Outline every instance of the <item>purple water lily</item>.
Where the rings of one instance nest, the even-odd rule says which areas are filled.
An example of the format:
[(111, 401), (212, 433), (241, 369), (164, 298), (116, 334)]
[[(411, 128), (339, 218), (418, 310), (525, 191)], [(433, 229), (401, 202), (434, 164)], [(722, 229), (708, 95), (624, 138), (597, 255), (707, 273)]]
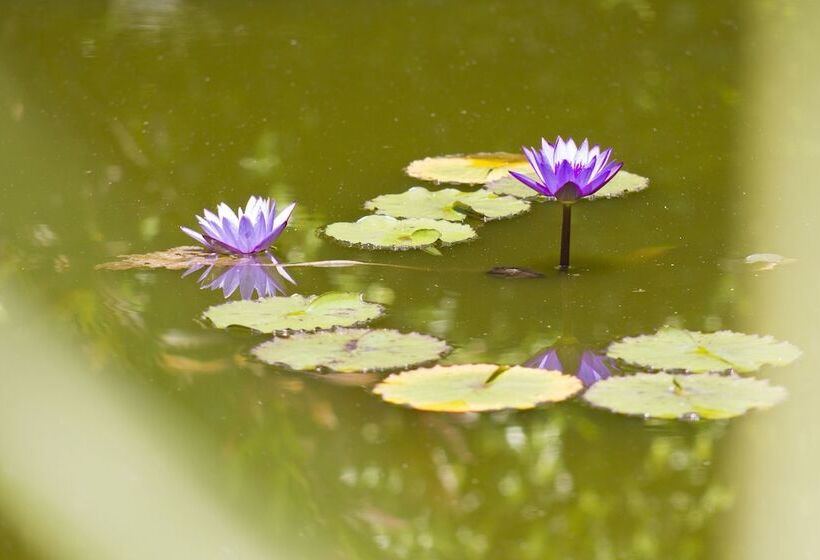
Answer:
[(569, 267), (570, 234), (571, 224), (571, 205), (579, 199), (592, 195), (609, 182), (622, 167), (623, 162), (611, 161), (612, 148), (602, 151), (597, 144), (590, 149), (588, 140), (584, 139), (579, 148), (571, 137), (566, 143), (559, 135), (553, 145), (542, 138), (542, 149), (522, 147), (524, 154), (537, 175), (535, 179), (521, 173), (510, 171), (511, 176), (542, 195), (555, 198), (563, 204), (560, 269), (566, 271)]
[[(253, 255), (241, 259), (212, 280), (208, 278), (215, 266), (202, 264), (194, 265), (183, 273), (184, 277), (204, 268), (204, 271), (197, 280), (202, 289), (222, 290), (224, 297), (228, 298), (238, 289), (242, 299), (252, 299), (254, 292), (260, 297), (274, 296), (280, 293), (285, 294), (284, 282), (287, 281), (295, 285), (296, 283), (283, 266), (270, 266), (266, 265)], [(272, 264), (278, 265), (278, 261), (271, 255), (269, 255)]]
[(542, 138), (542, 149), (522, 147), (524, 154), (537, 175), (537, 179), (510, 170), (511, 175), (532, 189), (545, 196), (554, 197), (562, 201), (570, 202), (593, 194), (609, 182), (621, 168), (624, 163), (616, 161), (609, 161), (612, 151), (611, 147), (603, 151), (596, 145), (590, 149), (588, 140), (584, 139), (579, 148), (571, 137), (566, 143), (559, 135), (553, 145)]
[(245, 208), (238, 208), (236, 212), (222, 202), (218, 205), (216, 214), (205, 208), (202, 216), (196, 216), (201, 229), (201, 234), (186, 227), (181, 227), (182, 231), (213, 251), (247, 255), (263, 251), (269, 248), (285, 228), (296, 204), (291, 204), (276, 215), (276, 202), (266, 198), (251, 196)]
[(570, 355), (559, 356), (559, 350), (555, 348), (547, 348), (523, 364), (527, 367), (557, 371), (576, 376), (586, 388), (612, 375), (612, 366), (606, 358), (590, 351), (582, 351), (580, 358)]

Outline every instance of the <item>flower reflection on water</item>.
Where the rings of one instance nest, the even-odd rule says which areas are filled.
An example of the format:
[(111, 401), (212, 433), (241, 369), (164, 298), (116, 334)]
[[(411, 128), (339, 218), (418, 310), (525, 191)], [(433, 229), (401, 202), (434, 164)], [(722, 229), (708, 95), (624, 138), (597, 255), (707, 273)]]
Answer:
[(287, 293), (286, 282), (295, 285), (295, 281), (288, 273), (284, 267), (280, 265), (273, 255), (265, 254), (270, 258), (271, 264), (261, 262), (261, 256), (245, 256), (213, 279), (210, 275), (214, 268), (220, 268), (213, 265), (198, 264), (191, 267), (183, 273), (183, 277), (187, 276), (204, 268), (204, 270), (197, 280), (202, 289), (221, 290), (226, 300), (238, 289), (242, 299), (252, 299), (255, 292), (259, 298)]
[(528, 367), (557, 371), (570, 375), (576, 376), (586, 387), (611, 376), (613, 372), (613, 366), (608, 358), (586, 350), (580, 352), (572, 346), (565, 347), (550, 347), (540, 352), (523, 364)]

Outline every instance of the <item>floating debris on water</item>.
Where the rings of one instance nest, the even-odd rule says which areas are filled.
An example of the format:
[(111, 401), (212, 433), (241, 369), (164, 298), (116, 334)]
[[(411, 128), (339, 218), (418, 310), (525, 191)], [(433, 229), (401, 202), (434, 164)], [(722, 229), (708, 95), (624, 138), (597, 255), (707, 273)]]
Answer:
[(519, 267), (510, 267), (500, 266), (498, 267), (494, 267), (487, 271), (487, 274), (495, 277), (504, 278), (528, 279), (537, 278), (543, 278), (544, 274), (527, 268)]
[(781, 265), (795, 263), (797, 259), (789, 258), (773, 253), (756, 253), (747, 256), (744, 260), (745, 263), (751, 265), (755, 265), (757, 271), (765, 271), (772, 270)]

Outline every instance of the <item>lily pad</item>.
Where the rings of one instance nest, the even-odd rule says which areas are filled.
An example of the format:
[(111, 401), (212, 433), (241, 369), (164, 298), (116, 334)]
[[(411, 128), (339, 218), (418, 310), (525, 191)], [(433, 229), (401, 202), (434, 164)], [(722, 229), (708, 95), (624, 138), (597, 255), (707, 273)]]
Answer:
[(594, 194), (585, 199), (589, 200), (603, 198), (614, 198), (641, 191), (645, 189), (649, 186), (649, 179), (645, 177), (622, 170), (617, 173), (612, 180)]
[(463, 221), (468, 213), (477, 215), (487, 221), (515, 216), (528, 211), (530, 207), (529, 203), (513, 197), (495, 194), (483, 189), (473, 192), (467, 192), (452, 188), (431, 191), (423, 187), (415, 186), (400, 194), (391, 194), (381, 195), (365, 203), (365, 208), (380, 214), (400, 218), (426, 218), (453, 221)]
[(404, 333), (388, 329), (341, 329), (295, 334), (286, 338), (275, 338), (256, 347), (253, 351), (254, 356), (267, 363), (284, 366), (297, 370), (328, 370), (336, 372), (361, 372), (390, 370), (414, 366), (436, 360), (451, 350), (445, 342), (432, 336), (416, 333)]
[(610, 345), (607, 354), (611, 357), (652, 369), (681, 370), (696, 373), (725, 371), (731, 369), (740, 372), (748, 372), (756, 370), (765, 365), (785, 365), (796, 359), (801, 353), (799, 349), (790, 343), (777, 341), (771, 337), (724, 331), (704, 333), (671, 328), (665, 328), (652, 335), (645, 335), (623, 339)]
[[(602, 198), (613, 198), (640, 191), (648, 187), (650, 179), (622, 170), (608, 183), (593, 195), (584, 198), (584, 200), (590, 200)], [(497, 194), (513, 196), (525, 200), (547, 200), (548, 198), (542, 196), (511, 176), (505, 176), (487, 184), (486, 189)], [(525, 174), (534, 178), (534, 173), (530, 167)]]
[(184, 270), (194, 266), (230, 266), (240, 262), (237, 257), (226, 255), (218, 255), (214, 253), (205, 251), (199, 246), (181, 246), (161, 251), (143, 254), (120, 255), (116, 261), (101, 264), (96, 266), (97, 269), (115, 270), (126, 270), (138, 268), (156, 269), (161, 268), (172, 270)]
[(770, 385), (764, 380), (716, 374), (693, 375), (654, 374), (641, 373), (631, 376), (610, 378), (596, 383), (582, 397), (593, 405), (623, 414), (666, 419), (724, 419), (741, 415), (754, 408), (768, 408), (784, 400), (786, 396), (785, 388)]
[(372, 215), (361, 218), (355, 222), (341, 222), (330, 224), (324, 228), (323, 233), (328, 236), (348, 245), (371, 249), (405, 250), (429, 247), (437, 243), (447, 245), (466, 241), (477, 237), (475, 230), (468, 225), (453, 223), (448, 221), (422, 218), (406, 219), (397, 219), (390, 216)]
[[(532, 201), (539, 200), (545, 200), (548, 198), (528, 187), (510, 175), (508, 175), (487, 183), (485, 187), (488, 191), (503, 195), (512, 196), (524, 200)], [(533, 178), (537, 178), (530, 167), (524, 174)]]
[(481, 189), (461, 196), (455, 203), (455, 208), (463, 213), (479, 215), (485, 222), (517, 216), (530, 210), (530, 203), (511, 196), (506, 196), (491, 192), (485, 189)]
[(202, 315), (217, 327), (242, 326), (266, 333), (282, 333), (332, 328), (338, 326), (351, 326), (364, 324), (380, 316), (384, 312), (381, 305), (364, 301), (360, 294), (344, 292), (328, 292), (319, 296), (314, 295), (305, 297), (297, 294), (286, 297), (271, 297), (254, 300), (235, 301), (211, 307)]
[(555, 402), (565, 400), (581, 390), (582, 384), (577, 378), (554, 371), (516, 366), (508, 368), (492, 364), (467, 364), (469, 365), (437, 366), (392, 374), (374, 388), (374, 392), (388, 402), (407, 405), (420, 410), (451, 412), (470, 412), (496, 410), (511, 408), (518, 409), (528, 409), (545, 402)]
[(466, 218), (465, 214), (454, 209), (453, 205), (464, 192), (451, 188), (444, 189), (437, 191), (431, 191), (423, 187), (415, 186), (400, 194), (388, 194), (378, 196), (366, 202), (364, 207), (379, 214), (391, 216), (397, 218), (426, 218), (451, 221), (462, 221)]
[(510, 170), (524, 172), (532, 168), (522, 154), (499, 152), (493, 153), (480, 153), (465, 155), (448, 155), (436, 157), (430, 157), (411, 162), (405, 171), (408, 175), (419, 179), (433, 181), (439, 183), (482, 184), (507, 176)]

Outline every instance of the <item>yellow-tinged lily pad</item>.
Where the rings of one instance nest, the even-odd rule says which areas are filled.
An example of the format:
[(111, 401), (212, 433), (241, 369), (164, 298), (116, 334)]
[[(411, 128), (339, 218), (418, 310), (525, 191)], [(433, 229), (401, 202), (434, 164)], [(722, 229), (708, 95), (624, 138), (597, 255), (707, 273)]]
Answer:
[(266, 333), (282, 333), (332, 328), (338, 326), (351, 326), (364, 324), (380, 316), (384, 312), (381, 305), (364, 301), (361, 294), (344, 292), (328, 292), (319, 296), (313, 295), (307, 297), (296, 294), (286, 297), (271, 297), (254, 300), (235, 301), (214, 306), (206, 310), (203, 315), (207, 319), (216, 327), (242, 326)]
[(699, 419), (723, 419), (739, 416), (752, 409), (770, 407), (784, 400), (787, 394), (784, 388), (769, 385), (765, 380), (716, 374), (694, 375), (677, 375), (666, 373), (641, 373), (631, 376), (610, 378), (596, 383), (582, 397), (594, 406), (608, 409), (617, 413), (655, 418), (692, 420)]
[(706, 333), (670, 328), (664, 328), (654, 334), (625, 338), (610, 345), (607, 354), (611, 357), (651, 369), (680, 370), (695, 373), (726, 371), (732, 369), (739, 372), (748, 372), (756, 370), (765, 365), (785, 365), (795, 360), (801, 353), (798, 348), (787, 342), (780, 342), (771, 337), (725, 331)]
[(495, 194), (483, 189), (471, 192), (450, 188), (433, 191), (423, 187), (415, 186), (400, 194), (391, 194), (381, 195), (365, 203), (365, 208), (380, 214), (400, 218), (426, 218), (451, 221), (463, 221), (468, 213), (477, 215), (487, 221), (515, 216), (530, 210), (530, 203), (513, 197)]
[(406, 169), (408, 175), (419, 179), (433, 181), (439, 183), (482, 184), (507, 176), (510, 170), (524, 172), (532, 168), (522, 154), (499, 152), (493, 153), (480, 153), (465, 155), (448, 155), (436, 157), (430, 157), (411, 162)]
[(374, 388), (374, 392), (390, 403), (407, 405), (420, 410), (448, 412), (471, 412), (507, 409), (528, 409), (545, 402), (555, 402), (567, 399), (581, 390), (582, 384), (576, 377), (561, 374), (561, 372), (517, 366), (509, 367), (490, 364), (468, 364), (417, 369), (390, 375)]
[[(620, 197), (632, 193), (641, 191), (648, 187), (650, 179), (621, 170), (611, 181), (594, 194), (584, 198), (583, 200), (589, 200)], [(511, 176), (508, 175), (486, 184), (486, 189), (497, 194), (511, 196), (526, 200), (557, 200), (553, 198), (544, 197)], [(530, 167), (525, 174), (536, 179), (534, 171)]]
[(378, 249), (399, 250), (427, 248), (435, 244), (448, 245), (473, 239), (478, 235), (470, 225), (454, 223), (449, 221), (423, 218), (401, 219), (380, 215), (372, 215), (361, 218), (355, 222), (337, 222), (324, 227), (323, 233), (329, 237), (348, 245), (369, 249)]
[(297, 370), (325, 370), (337, 372), (362, 372), (391, 370), (415, 366), (437, 360), (451, 349), (445, 342), (435, 337), (414, 332), (404, 333), (389, 329), (340, 329), (310, 333), (298, 333), (285, 338), (275, 338), (256, 347), (252, 354), (266, 363), (288, 367)]

